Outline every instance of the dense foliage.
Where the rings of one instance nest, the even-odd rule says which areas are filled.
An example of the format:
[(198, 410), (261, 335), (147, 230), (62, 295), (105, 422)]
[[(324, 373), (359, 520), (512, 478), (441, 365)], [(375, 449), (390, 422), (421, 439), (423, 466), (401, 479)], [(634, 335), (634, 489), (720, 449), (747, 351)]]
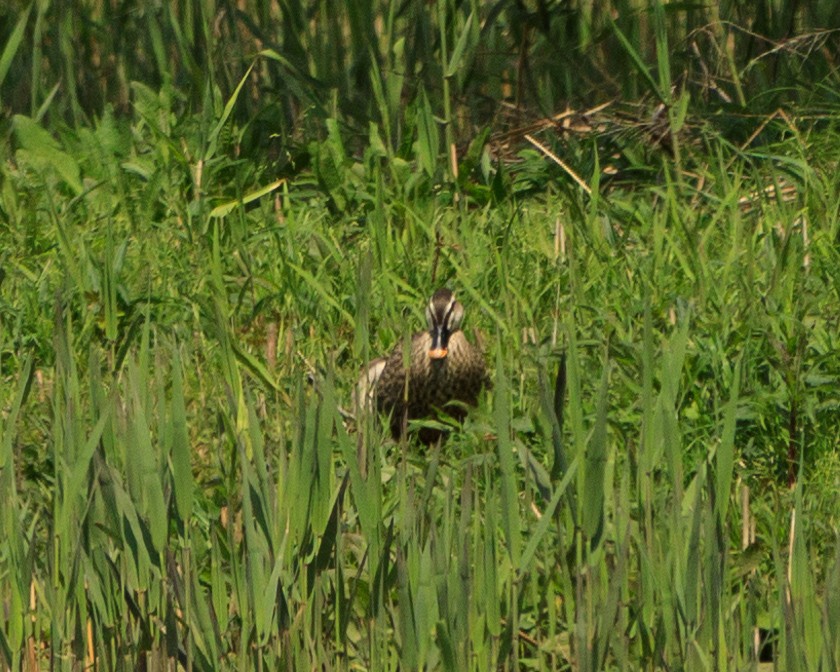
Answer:
[[(649, 2), (294, 2), (57, 3), (13, 1), (0, 8), (0, 662), (3, 668), (392, 669), (838, 669), (840, 665), (840, 390), (839, 9), (833, 1), (698, 4)], [(377, 423), (352, 419), (350, 397), (360, 366), (421, 327), (426, 297), (442, 284), (454, 288), (466, 308), (468, 336), (485, 347), (495, 386), (445, 444), (424, 450), (413, 440), (394, 443)]]

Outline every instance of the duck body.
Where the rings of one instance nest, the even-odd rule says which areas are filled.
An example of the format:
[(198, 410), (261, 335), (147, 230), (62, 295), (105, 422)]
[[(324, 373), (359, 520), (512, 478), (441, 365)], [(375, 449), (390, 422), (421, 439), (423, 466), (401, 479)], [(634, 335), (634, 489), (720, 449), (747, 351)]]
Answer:
[[(390, 416), (390, 427), (395, 439), (403, 434), (409, 420), (434, 418), (439, 409), (460, 422), (466, 415), (465, 405), (474, 406), (482, 389), (489, 384), (483, 352), (468, 341), (460, 328), (463, 317), (463, 308), (450, 290), (440, 289), (431, 297), (426, 313), (428, 330), (413, 335), (407, 357), (402, 343), (398, 344), (388, 356), (373, 361), (363, 374), (358, 388), (359, 396), (379, 412)], [(431, 443), (440, 438), (442, 431), (431, 428), (423, 428), (418, 435), (423, 443)]]

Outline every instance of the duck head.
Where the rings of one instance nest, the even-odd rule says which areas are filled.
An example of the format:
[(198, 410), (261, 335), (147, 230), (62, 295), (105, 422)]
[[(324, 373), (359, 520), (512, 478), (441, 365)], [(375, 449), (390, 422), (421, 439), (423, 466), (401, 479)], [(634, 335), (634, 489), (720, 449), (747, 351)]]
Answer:
[(449, 340), (452, 334), (459, 330), (464, 314), (463, 306), (457, 301), (453, 292), (448, 289), (439, 289), (432, 295), (426, 310), (426, 316), (427, 324), (431, 338), (431, 345), (428, 353), (431, 360), (444, 360), (448, 354)]

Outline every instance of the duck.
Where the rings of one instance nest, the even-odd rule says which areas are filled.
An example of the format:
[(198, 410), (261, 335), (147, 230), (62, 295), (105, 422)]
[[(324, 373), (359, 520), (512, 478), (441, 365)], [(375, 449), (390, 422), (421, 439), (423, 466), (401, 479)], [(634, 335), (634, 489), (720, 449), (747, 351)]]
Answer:
[[(469, 342), (461, 329), (465, 310), (451, 289), (443, 288), (435, 291), (429, 300), (425, 313), (427, 329), (413, 334), (410, 344), (410, 352), (405, 356), (403, 343), (399, 343), (388, 355), (373, 360), (363, 371), (356, 388), (356, 399), (362, 412), (375, 409), (378, 413), (389, 416), (391, 433), (396, 440), (405, 434), (409, 420), (434, 419), (440, 410), (461, 423), (467, 414), (466, 406), (475, 406), (482, 390), (490, 384), (483, 350)], [(424, 444), (434, 443), (445, 435), (442, 430), (424, 426), (417, 435)]]

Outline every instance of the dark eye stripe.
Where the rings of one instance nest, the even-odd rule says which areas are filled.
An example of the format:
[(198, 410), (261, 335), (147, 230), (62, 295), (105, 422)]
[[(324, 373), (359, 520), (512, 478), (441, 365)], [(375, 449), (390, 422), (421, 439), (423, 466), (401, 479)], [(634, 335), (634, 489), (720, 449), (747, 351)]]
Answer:
[(455, 308), (456, 302), (454, 296), (453, 296), (449, 303), (444, 317), (443, 324), (447, 330), (451, 329), (450, 323), (450, 319), (452, 315)]

